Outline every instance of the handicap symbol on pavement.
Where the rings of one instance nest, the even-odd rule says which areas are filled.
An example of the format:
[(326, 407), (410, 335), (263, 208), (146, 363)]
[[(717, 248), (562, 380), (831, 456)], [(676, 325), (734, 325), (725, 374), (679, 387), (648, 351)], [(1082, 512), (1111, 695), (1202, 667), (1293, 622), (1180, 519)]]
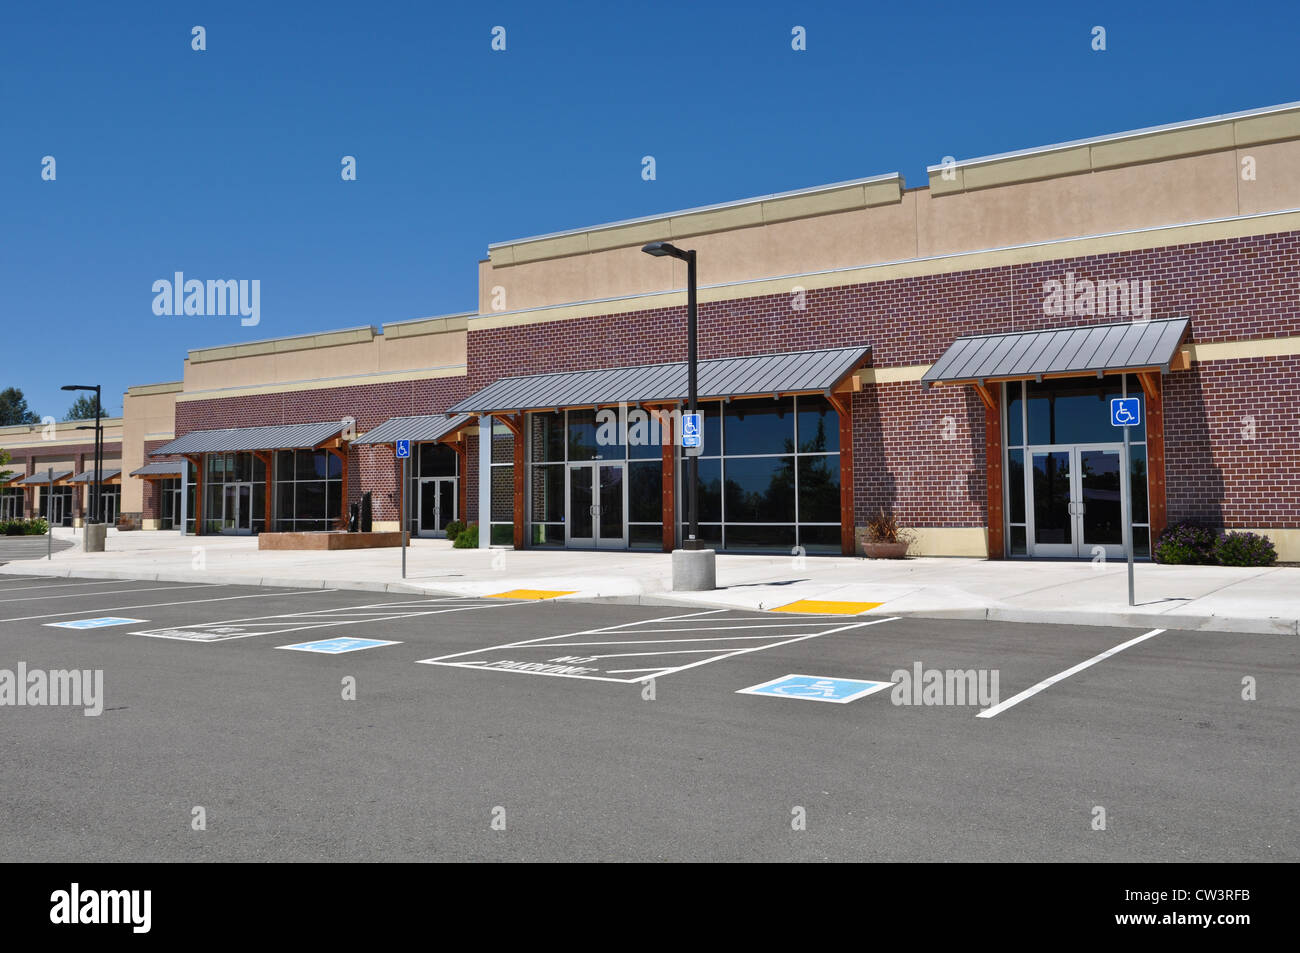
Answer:
[(737, 692), (844, 704), (889, 687), (893, 683), (863, 680), (792, 674), (741, 690)]
[(399, 642), (369, 639), (340, 637), (331, 639), (321, 640), (277, 647), (283, 649), (328, 654), (338, 654), (387, 645), (401, 644)]
[(102, 617), (98, 618), (83, 619), (54, 623), (45, 623), (46, 626), (73, 629), (88, 629), (114, 626), (131, 623), (139, 623), (147, 620), (114, 617)]

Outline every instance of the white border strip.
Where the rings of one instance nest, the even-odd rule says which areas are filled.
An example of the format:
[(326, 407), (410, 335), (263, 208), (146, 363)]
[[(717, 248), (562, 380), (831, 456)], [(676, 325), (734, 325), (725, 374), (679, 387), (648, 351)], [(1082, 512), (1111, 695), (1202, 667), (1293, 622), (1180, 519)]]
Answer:
[(1113, 655), (1166, 631), (1165, 629), (1154, 629), (1138, 637), (1125, 642), (1053, 676), (1010, 698), (978, 713), (977, 718), (990, 718), (1049, 687)]

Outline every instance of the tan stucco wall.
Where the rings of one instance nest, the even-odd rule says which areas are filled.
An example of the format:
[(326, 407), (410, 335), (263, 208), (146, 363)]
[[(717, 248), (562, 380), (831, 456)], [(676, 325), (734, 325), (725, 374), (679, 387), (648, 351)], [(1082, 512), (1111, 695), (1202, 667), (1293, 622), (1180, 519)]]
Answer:
[[(1126, 146), (1104, 160), (1094, 157), (1081, 173), (1065, 151), (1046, 165), (1057, 177), (940, 192), (926, 188), (909, 191), (889, 202), (822, 214), (810, 203), (806, 218), (772, 222), (753, 222), (730, 230), (694, 235), (680, 244), (699, 251), (701, 286), (753, 282), (809, 273), (907, 263), (900, 268), (935, 273), (983, 266), (991, 250), (1012, 249), (1032, 255), (1025, 245), (1082, 238), (1096, 244), (1153, 247), (1179, 240), (1178, 230), (1169, 227), (1300, 208), (1300, 140), (1232, 147), (1230, 138), (1219, 151), (1147, 160), (1141, 148)], [(685, 286), (685, 263), (649, 257), (636, 246), (605, 249), (590, 238), (585, 241), (552, 239), (541, 242), (551, 254), (569, 253), (512, 265), (511, 246), (493, 248), (490, 258), (479, 265), (479, 316), (472, 326), (528, 323), (528, 310), (623, 298), (594, 307), (605, 312), (675, 304), (675, 299), (662, 293)], [(668, 239), (673, 215), (636, 226), (644, 235)], [(700, 292), (702, 300), (746, 295), (746, 286)], [(1248, 155), (1255, 160), (1255, 179), (1243, 181), (1241, 161)], [(1257, 231), (1281, 226), (1280, 220), (1260, 220)], [(1041, 250), (1044, 257), (1065, 253), (1059, 248)], [(494, 290), (499, 287), (506, 293), (503, 308)], [(1146, 230), (1150, 233), (1109, 237), (1116, 233)], [(964, 169), (963, 178), (978, 177), (978, 170)], [(832, 274), (816, 284), (838, 281)], [(529, 240), (512, 247), (528, 250)], [(550, 319), (572, 316), (551, 312)]]
[(147, 441), (174, 438), (175, 402), (182, 385), (178, 382), (129, 388), (123, 399), (124, 416), (122, 454), (123, 466), (121, 511), (125, 513), (141, 512), (143, 508), (144, 481), (128, 474), (147, 463), (144, 447)]
[(387, 324), (380, 334), (372, 328), (355, 329), (216, 348), (191, 351), (185, 363), (182, 402), (197, 394), (211, 396), (212, 391), (264, 392), (371, 383), (383, 380), (463, 374), (466, 357), (466, 322), (464, 316)]

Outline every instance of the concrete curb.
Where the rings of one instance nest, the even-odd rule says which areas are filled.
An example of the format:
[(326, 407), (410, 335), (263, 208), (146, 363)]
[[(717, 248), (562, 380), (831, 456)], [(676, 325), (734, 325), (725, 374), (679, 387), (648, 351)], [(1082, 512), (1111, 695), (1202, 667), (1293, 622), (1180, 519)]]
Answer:
[[(1135, 628), (1156, 628), (1268, 635), (1300, 635), (1300, 619), (1279, 617), (1263, 619), (1222, 616), (1206, 616), (1178, 613), (1081, 612), (1072, 610), (1035, 610), (1006, 607), (974, 607), (946, 609), (887, 611), (887, 605), (873, 613), (918, 619), (998, 622), (1017, 624), (1048, 624)], [(14, 563), (0, 564), (0, 575), (31, 575), (51, 577), (255, 586), (303, 590), (322, 589), (470, 598), (482, 597), (411, 582), (374, 582), (351, 580), (297, 579), (281, 577), (254, 577), (192, 572), (134, 573), (49, 566), (25, 569)], [(768, 611), (726, 602), (675, 596), (668, 592), (560, 597), (562, 601), (680, 608)]]

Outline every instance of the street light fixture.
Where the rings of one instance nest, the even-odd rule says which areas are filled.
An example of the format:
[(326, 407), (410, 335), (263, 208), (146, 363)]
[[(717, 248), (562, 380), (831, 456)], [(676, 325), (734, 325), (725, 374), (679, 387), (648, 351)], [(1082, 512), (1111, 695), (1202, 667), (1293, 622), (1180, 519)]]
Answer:
[(93, 428), (88, 426), (78, 426), (78, 430), (95, 430), (94, 454), (94, 476), (91, 500), (91, 518), (88, 522), (97, 523), (101, 521), (102, 443), (102, 409), (100, 385), (64, 385), (61, 389), (65, 391), (93, 391), (95, 395), (94, 407), (95, 415), (95, 423)]
[[(686, 262), (688, 271), (687, 277), (688, 391), (689, 414), (697, 414), (697, 256), (695, 250), (682, 250), (668, 242), (650, 242), (643, 246), (642, 251), (654, 257), (673, 257)], [(701, 548), (698, 536), (698, 458), (694, 455), (687, 455), (688, 533), (682, 548), (693, 550)]]

